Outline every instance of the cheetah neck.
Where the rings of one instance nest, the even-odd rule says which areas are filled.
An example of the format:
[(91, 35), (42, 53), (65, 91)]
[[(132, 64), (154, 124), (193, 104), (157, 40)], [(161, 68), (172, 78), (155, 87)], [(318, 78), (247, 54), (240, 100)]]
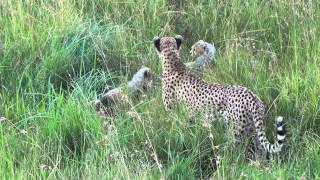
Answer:
[(162, 62), (163, 74), (167, 73), (171, 73), (173, 72), (178, 73), (182, 73), (186, 72), (186, 67), (185, 65), (181, 60), (180, 54), (179, 50), (167, 48), (168, 49), (163, 49), (163, 50), (160, 55), (161, 57)]

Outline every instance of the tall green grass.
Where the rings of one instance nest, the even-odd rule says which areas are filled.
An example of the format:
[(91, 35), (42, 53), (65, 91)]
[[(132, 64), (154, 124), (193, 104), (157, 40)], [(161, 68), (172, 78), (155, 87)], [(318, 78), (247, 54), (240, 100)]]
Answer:
[[(196, 1), (166, 1), (162, 0), (138, 1), (80, 1), (8, 0), (0, 2), (0, 77), (1, 113), (5, 118), (0, 123), (0, 177), (21, 179), (28, 178), (66, 178), (79, 179), (110, 178), (133, 179), (188, 179), (203, 178), (226, 179), (292, 179), (301, 178), (316, 179), (320, 178), (320, 87), (320, 20), (320, 4), (317, 0), (303, 1)], [(227, 127), (218, 123), (211, 127), (205, 127), (200, 116), (191, 124), (183, 108), (173, 112), (166, 112), (163, 107), (161, 97), (161, 66), (151, 40), (155, 36), (172, 36), (180, 33), (185, 40), (182, 46), (182, 55), (185, 61), (191, 61), (188, 51), (192, 44), (200, 39), (215, 43), (217, 50), (217, 66), (202, 77), (208, 81), (247, 86), (260, 96), (266, 105), (268, 113), (266, 118), (269, 140), (274, 138), (274, 116), (281, 115), (285, 117), (288, 133), (286, 145), (282, 153), (269, 161), (251, 162), (247, 159), (247, 150), (246, 145), (237, 149), (233, 148), (232, 137)], [(142, 64), (149, 67), (157, 74), (151, 94), (140, 102), (133, 98), (129, 109), (121, 109), (115, 118), (102, 121), (88, 102), (96, 98), (109, 89), (125, 83)], [(139, 116), (133, 119), (127, 111), (136, 112)], [(217, 156), (221, 157), (220, 167), (216, 167)]]

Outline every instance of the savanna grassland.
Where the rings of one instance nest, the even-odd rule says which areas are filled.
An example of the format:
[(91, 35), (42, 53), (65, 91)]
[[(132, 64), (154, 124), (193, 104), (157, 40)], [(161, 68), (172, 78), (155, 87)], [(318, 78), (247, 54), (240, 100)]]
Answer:
[[(279, 0), (264, 1), (252, 0), (204, 1), (190, 0), (186, 1), (158, 0), (115, 1), (101, 0), (90, 1), (82, 0), (1, 0), (0, 5), (0, 84), (1, 106), (0, 143), (0, 179), (80, 179), (193, 179), (197, 178), (230, 179), (320, 179), (320, 0)], [(185, 62), (193, 60), (188, 51), (192, 44), (200, 39), (215, 43), (217, 50), (217, 66), (202, 76), (208, 81), (246, 86), (255, 92), (264, 102), (267, 108), (266, 124), (268, 131), (268, 138), (273, 142), (274, 134), (275, 115), (284, 115), (288, 134), (286, 144), (281, 153), (270, 160), (252, 161), (248, 160), (246, 147), (233, 148), (231, 132), (222, 123), (212, 126), (204, 125), (201, 120), (190, 123), (183, 108), (169, 113), (165, 111), (161, 98), (161, 65), (152, 41), (153, 36), (173, 36), (180, 33), (184, 38), (181, 53)], [(107, 122), (103, 122), (88, 101), (98, 98), (109, 89), (126, 83), (141, 65), (149, 66), (156, 74), (152, 91), (140, 101), (131, 98), (130, 108), (123, 110), (119, 109), (117, 116)], [(216, 169), (215, 162), (219, 154), (220, 164)]]

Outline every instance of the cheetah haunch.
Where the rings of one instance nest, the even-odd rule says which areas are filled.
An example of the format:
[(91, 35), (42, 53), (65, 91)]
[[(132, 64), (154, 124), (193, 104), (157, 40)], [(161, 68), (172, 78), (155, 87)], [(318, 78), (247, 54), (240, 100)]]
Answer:
[(180, 102), (184, 103), (187, 109), (191, 114), (196, 113), (203, 113), (207, 115), (217, 114), (230, 121), (233, 127), (236, 140), (238, 141), (246, 135), (251, 134), (255, 139), (256, 150), (261, 150), (261, 147), (269, 153), (276, 153), (281, 151), (285, 137), (285, 129), (282, 116), (277, 117), (277, 137), (275, 143), (271, 144), (266, 138), (265, 127), (263, 124), (263, 120), (265, 115), (265, 109), (262, 101), (249, 89), (240, 86), (226, 85), (216, 83), (210, 84), (192, 74), (182, 61), (180, 55), (180, 47), (183, 39), (179, 34), (175, 37), (155, 37), (153, 41), (161, 60), (163, 72), (162, 75), (162, 97), (166, 110), (172, 109)]

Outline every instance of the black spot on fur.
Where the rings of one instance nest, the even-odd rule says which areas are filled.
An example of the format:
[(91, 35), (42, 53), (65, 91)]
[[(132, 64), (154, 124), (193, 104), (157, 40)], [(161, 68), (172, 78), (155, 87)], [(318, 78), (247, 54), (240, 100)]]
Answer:
[(280, 144), (283, 144), (284, 142), (284, 140), (278, 140), (279, 145)]
[(285, 130), (284, 129), (280, 131), (277, 130), (277, 134), (281, 135), (281, 136), (285, 135)]

